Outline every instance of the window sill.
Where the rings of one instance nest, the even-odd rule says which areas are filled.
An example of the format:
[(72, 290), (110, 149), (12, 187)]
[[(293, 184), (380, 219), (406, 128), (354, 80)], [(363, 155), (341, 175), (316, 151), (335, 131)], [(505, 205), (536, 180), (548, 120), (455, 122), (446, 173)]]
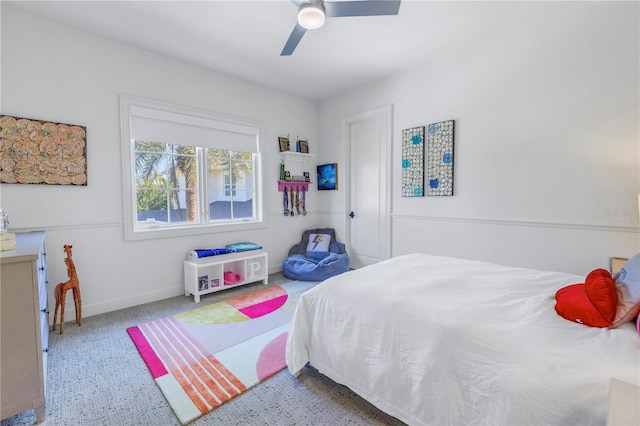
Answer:
[(196, 235), (211, 234), (226, 232), (234, 232), (266, 228), (266, 223), (263, 221), (253, 221), (251, 222), (243, 222), (219, 224), (185, 226), (172, 228), (168, 227), (158, 227), (134, 230), (125, 228), (125, 240), (130, 241), (145, 240), (165, 238), (172, 238)]

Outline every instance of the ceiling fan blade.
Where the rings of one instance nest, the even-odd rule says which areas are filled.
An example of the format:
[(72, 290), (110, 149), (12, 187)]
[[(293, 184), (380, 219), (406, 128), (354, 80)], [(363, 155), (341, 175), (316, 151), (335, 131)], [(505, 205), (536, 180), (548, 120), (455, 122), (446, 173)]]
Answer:
[(361, 0), (359, 1), (349, 1), (331, 2), (325, 1), (324, 4), (326, 17), (368, 16), (385, 15), (397, 15), (400, 7), (400, 0), (369, 0), (367, 1)]
[(281, 56), (288, 56), (292, 54), (306, 31), (307, 30), (298, 24), (296, 24), (280, 55)]

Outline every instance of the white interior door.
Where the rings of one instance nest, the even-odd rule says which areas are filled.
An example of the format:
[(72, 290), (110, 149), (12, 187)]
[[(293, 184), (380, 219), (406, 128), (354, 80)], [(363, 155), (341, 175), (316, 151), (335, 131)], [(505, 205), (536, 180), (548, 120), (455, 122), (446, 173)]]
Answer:
[(349, 195), (346, 203), (348, 239), (347, 245), (351, 260), (351, 267), (356, 268), (379, 262), (389, 257), (390, 250), (388, 244), (390, 240), (389, 231), (390, 215), (389, 188), (392, 109), (391, 105), (353, 115), (345, 119), (345, 132), (349, 153)]

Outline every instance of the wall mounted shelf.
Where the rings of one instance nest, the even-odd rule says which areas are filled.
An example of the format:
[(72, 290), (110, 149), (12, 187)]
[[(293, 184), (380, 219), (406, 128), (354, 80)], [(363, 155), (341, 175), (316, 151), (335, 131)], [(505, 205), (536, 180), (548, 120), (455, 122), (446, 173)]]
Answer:
[(282, 157), (284, 162), (298, 162), (304, 164), (306, 164), (309, 159), (313, 158), (313, 154), (303, 153), (292, 151), (284, 151), (280, 153)]
[(278, 191), (282, 192), (286, 187), (288, 191), (289, 190), (293, 188), (294, 189), (303, 189), (303, 187), (305, 191), (308, 191), (308, 189), (310, 182), (292, 181), (278, 181)]

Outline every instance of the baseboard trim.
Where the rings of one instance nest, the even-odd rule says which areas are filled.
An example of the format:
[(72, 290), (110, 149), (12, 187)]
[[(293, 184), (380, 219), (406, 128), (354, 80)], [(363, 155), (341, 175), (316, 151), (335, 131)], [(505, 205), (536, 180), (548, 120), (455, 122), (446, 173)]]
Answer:
[[(128, 308), (177, 296), (184, 295), (184, 288), (180, 286), (142, 294), (134, 296), (89, 305), (83, 304), (82, 309), (82, 318), (89, 317)], [(65, 321), (70, 321), (75, 319), (75, 308), (72, 299), (67, 301), (65, 308)], [(50, 300), (49, 303), (50, 307), (49, 324), (52, 325), (54, 316), (55, 302)]]

